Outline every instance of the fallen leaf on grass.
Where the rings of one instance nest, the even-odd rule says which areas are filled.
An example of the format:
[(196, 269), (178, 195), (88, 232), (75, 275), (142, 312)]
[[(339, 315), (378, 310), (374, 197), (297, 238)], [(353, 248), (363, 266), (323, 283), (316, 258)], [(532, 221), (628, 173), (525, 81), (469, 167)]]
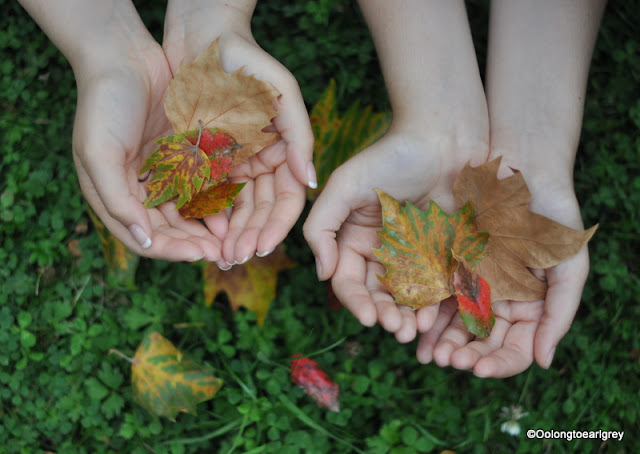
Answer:
[(203, 269), (204, 291), (204, 299), (207, 306), (212, 304), (217, 294), (223, 291), (227, 294), (230, 303), (234, 311), (243, 306), (255, 313), (258, 325), (263, 326), (267, 314), (271, 303), (275, 297), (278, 271), (289, 268), (295, 264), (286, 254), (284, 246), (279, 245), (272, 253), (265, 257), (255, 257), (243, 265), (235, 265), (230, 270), (222, 271), (214, 264), (209, 263)]
[(157, 332), (152, 332), (145, 336), (132, 359), (115, 350), (110, 350), (110, 353), (115, 353), (131, 362), (133, 393), (137, 402), (155, 416), (164, 416), (173, 421), (179, 412), (196, 414), (196, 404), (211, 399), (221, 387), (223, 383), (221, 379), (215, 377), (211, 369), (200, 365), (184, 357), (182, 353), (172, 343)]
[(509, 177), (499, 180), (497, 175), (500, 158), (474, 168), (467, 164), (457, 177), (454, 186), (454, 195), (459, 206), (470, 201), (474, 209), (477, 230), (488, 232), (490, 236), (487, 245), (488, 255), (480, 264), (476, 270), (490, 284), (493, 300), (535, 301), (545, 298), (547, 285), (535, 277), (528, 268), (546, 269), (562, 262), (576, 254), (584, 247), (597, 229), (597, 225), (585, 231), (574, 230), (541, 215), (530, 212), (528, 208), (531, 196), (522, 174), (518, 172)]
[(383, 231), (378, 232), (382, 244), (379, 249), (373, 249), (376, 256), (386, 269), (386, 273), (378, 278), (395, 298), (397, 303), (417, 309), (438, 303), (454, 294), (452, 277), (455, 270), (452, 251), (462, 257), (471, 267), (475, 267), (485, 255), (484, 248), (488, 235), (477, 231), (474, 221), (473, 209), (469, 203), (452, 215), (448, 215), (432, 200), (427, 211), (422, 211), (408, 201), (404, 207), (392, 197), (380, 190), (376, 190), (382, 206)]
[(299, 386), (310, 396), (314, 399), (319, 406), (327, 408), (332, 411), (336, 412), (340, 411), (338, 398), (339, 394), (339, 386), (329, 378), (327, 374), (322, 370), (317, 362), (309, 358), (304, 357), (300, 354), (294, 354), (290, 364), (291, 374), (291, 378), (294, 383)]
[(376, 141), (387, 131), (391, 121), (390, 114), (373, 112), (371, 106), (361, 109), (358, 101), (354, 102), (342, 117), (338, 112), (335, 80), (332, 79), (329, 85), (321, 97), (314, 106), (310, 115), (310, 120), (314, 135), (314, 163), (317, 173), (318, 189), (308, 191), (308, 199), (315, 199), (326, 183), (331, 173), (339, 166), (351, 157)]

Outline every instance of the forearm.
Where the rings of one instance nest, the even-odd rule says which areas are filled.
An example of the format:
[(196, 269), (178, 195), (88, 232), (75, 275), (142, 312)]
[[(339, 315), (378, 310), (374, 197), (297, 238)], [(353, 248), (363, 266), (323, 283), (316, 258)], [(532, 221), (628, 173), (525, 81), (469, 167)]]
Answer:
[(53, 2), (42, 0), (19, 0), (22, 5), (69, 61), (76, 74), (91, 71), (97, 72), (117, 61), (122, 61), (128, 58), (134, 61), (144, 52), (144, 48), (152, 40), (133, 5), (129, 0), (60, 0)]
[(487, 71), (487, 95), (490, 119), (492, 154), (508, 156), (511, 165), (518, 166), (545, 164), (549, 172), (563, 172), (557, 177), (570, 178), (581, 129), (584, 100), (590, 61), (605, 1), (599, 0), (562, 0), (555, 1), (519, 0), (493, 0), (491, 10), (489, 48)]
[(378, 54), (393, 110), (394, 122), (415, 123), (422, 129), (461, 136), (476, 133), (466, 129), (466, 120), (486, 127), (486, 104), (463, 0), (448, 1), (404, 0), (400, 2), (390, 2), (386, 0), (359, 0), (360, 6), (369, 26)]
[(250, 24), (257, 0), (236, 0), (232, 2), (221, 0), (169, 0), (165, 20), (165, 32), (164, 43), (165, 51), (170, 57), (174, 54), (192, 58), (203, 52), (213, 40), (227, 32), (232, 32), (241, 36), (246, 40), (253, 41)]

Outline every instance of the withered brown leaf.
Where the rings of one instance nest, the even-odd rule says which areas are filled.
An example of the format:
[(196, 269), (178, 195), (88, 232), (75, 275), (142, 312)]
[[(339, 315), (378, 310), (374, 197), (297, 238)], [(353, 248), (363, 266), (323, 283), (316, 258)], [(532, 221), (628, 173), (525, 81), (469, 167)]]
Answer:
[(468, 163), (459, 174), (454, 184), (454, 195), (457, 203), (461, 206), (470, 201), (475, 211), (476, 226), (479, 231), (488, 232), (490, 236), (486, 247), (488, 254), (476, 270), (491, 286), (492, 300), (534, 301), (545, 298), (547, 285), (535, 277), (528, 268), (546, 269), (562, 262), (578, 253), (586, 244), (597, 229), (597, 225), (585, 231), (575, 230), (560, 224), (544, 216), (529, 211), (531, 196), (522, 174), (518, 172), (509, 177), (498, 180), (497, 173), (500, 163), (500, 157), (473, 169)]

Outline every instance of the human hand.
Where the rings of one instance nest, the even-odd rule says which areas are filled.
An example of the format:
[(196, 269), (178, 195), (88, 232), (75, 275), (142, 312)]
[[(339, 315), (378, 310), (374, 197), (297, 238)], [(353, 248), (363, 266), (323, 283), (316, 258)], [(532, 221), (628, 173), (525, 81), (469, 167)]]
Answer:
[(238, 2), (232, 6), (219, 2), (203, 2), (195, 0), (190, 2), (169, 2), (167, 13), (163, 46), (171, 67), (175, 70), (181, 61), (189, 63), (219, 37), (219, 47), (223, 69), (229, 73), (244, 67), (243, 73), (271, 83), (281, 94), (273, 107), (278, 113), (271, 123), (270, 132), (277, 132), (283, 137), (281, 141), (264, 149), (233, 169), (228, 177), (233, 183), (246, 182), (245, 186), (236, 199), (232, 209), (205, 218), (206, 224), (215, 235), (223, 240), (222, 257), (217, 264), (224, 270), (233, 265), (245, 262), (255, 254), (263, 256), (271, 252), (286, 236), (303, 210), (306, 198), (306, 186), (315, 186), (316, 178), (312, 162), (313, 138), (308, 116), (297, 81), (287, 69), (257, 45), (251, 33), (249, 25), (255, 1)]
[[(422, 364), (433, 360), (441, 367), (450, 365), (459, 369), (472, 370), (479, 377), (507, 377), (525, 371), (534, 360), (544, 369), (550, 366), (557, 345), (570, 327), (578, 307), (589, 267), (588, 251), (585, 247), (579, 254), (560, 264), (546, 270), (534, 270), (534, 274), (549, 285), (545, 299), (531, 302), (509, 301), (499, 301), (492, 303), (496, 321), (490, 336), (483, 339), (474, 339), (463, 324), (457, 310), (457, 303), (452, 298), (440, 305), (440, 311), (433, 326), (421, 335), (417, 351), (417, 358)], [(572, 187), (570, 173), (556, 172), (543, 165), (532, 165), (523, 169), (533, 196), (531, 210), (579, 230), (582, 226), (578, 204)], [(510, 172), (509, 167), (521, 168), (522, 162), (517, 163), (505, 156), (498, 177), (506, 177)]]
[(434, 199), (445, 211), (452, 212), (457, 209), (452, 193), (453, 182), (458, 172), (470, 159), (474, 166), (486, 159), (486, 145), (480, 133), (473, 139), (463, 141), (464, 146), (452, 138), (423, 133), (416, 129), (397, 129), (392, 126), (391, 130), (375, 144), (353, 157), (334, 172), (314, 205), (304, 226), (305, 237), (315, 256), (319, 280), (332, 279), (331, 284), (337, 297), (364, 326), (371, 326), (378, 322), (388, 331), (393, 332), (399, 342), (409, 342), (416, 336), (416, 332), (426, 330), (432, 325), (438, 310), (437, 305), (415, 311), (408, 307), (396, 305), (393, 298), (377, 278), (377, 274), (384, 274), (384, 266), (379, 263), (371, 248), (381, 247), (377, 232), (382, 229), (382, 217), (380, 204), (374, 189), (381, 189), (401, 201), (409, 200), (423, 210), (429, 206), (429, 199)]

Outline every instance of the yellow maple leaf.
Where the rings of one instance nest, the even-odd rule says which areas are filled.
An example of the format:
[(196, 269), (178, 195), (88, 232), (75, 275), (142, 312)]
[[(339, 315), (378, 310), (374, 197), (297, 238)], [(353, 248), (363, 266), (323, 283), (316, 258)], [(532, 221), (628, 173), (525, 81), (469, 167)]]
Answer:
[(275, 297), (278, 271), (294, 267), (294, 262), (286, 255), (284, 245), (279, 245), (271, 254), (263, 258), (257, 257), (242, 265), (236, 265), (231, 270), (223, 271), (213, 264), (207, 264), (203, 272), (205, 305), (210, 306), (213, 302), (217, 294), (223, 291), (226, 292), (233, 310), (237, 310), (240, 307), (245, 307), (255, 313), (258, 325), (263, 326), (267, 314), (271, 303)]
[(187, 358), (168, 340), (157, 332), (150, 332), (143, 340), (139, 346), (132, 361), (132, 380), (134, 397), (140, 405), (156, 416), (164, 416), (172, 420), (180, 412), (196, 414), (196, 405), (213, 397), (223, 384), (222, 380), (215, 377), (209, 368), (202, 366)]

